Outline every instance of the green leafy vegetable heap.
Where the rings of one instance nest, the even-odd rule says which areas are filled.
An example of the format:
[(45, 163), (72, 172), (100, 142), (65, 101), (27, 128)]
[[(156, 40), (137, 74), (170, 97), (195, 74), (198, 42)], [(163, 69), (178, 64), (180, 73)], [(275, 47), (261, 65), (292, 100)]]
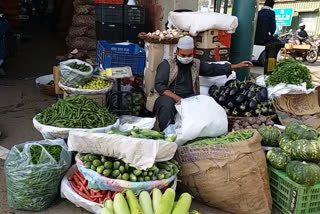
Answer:
[(81, 71), (82, 72), (88, 72), (90, 71), (90, 67), (84, 64), (79, 64), (75, 62), (73, 63), (71, 63), (67, 65), (73, 69), (76, 69)]
[(70, 96), (63, 100), (61, 99), (51, 106), (47, 108), (36, 116), (37, 121), (42, 124), (63, 128), (80, 128), (89, 129), (109, 126), (116, 122), (117, 117), (106, 108), (100, 106), (93, 100), (82, 95), (73, 95), (75, 96)]
[(266, 82), (267, 86), (274, 86), (280, 83), (291, 84), (296, 85), (300, 85), (305, 82), (307, 85), (308, 89), (313, 87), (312, 84), (311, 73), (309, 69), (306, 66), (299, 62), (293, 59), (284, 59), (279, 62), (276, 67), (274, 71), (269, 77)]
[(204, 146), (216, 144), (228, 144), (236, 142), (238, 142), (246, 140), (250, 138), (254, 135), (254, 132), (251, 130), (239, 130), (241, 131), (231, 132), (224, 136), (215, 138), (198, 138), (187, 143), (187, 146)]

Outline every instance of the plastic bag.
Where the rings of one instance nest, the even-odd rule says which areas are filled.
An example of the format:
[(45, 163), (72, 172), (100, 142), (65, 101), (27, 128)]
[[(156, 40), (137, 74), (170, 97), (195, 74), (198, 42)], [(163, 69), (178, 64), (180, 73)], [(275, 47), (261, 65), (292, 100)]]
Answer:
[(34, 127), (42, 134), (43, 138), (48, 139), (53, 139), (60, 138), (67, 139), (70, 131), (82, 131), (84, 132), (89, 131), (97, 133), (104, 133), (111, 130), (111, 128), (118, 128), (120, 123), (120, 121), (118, 120), (112, 125), (106, 127), (102, 127), (93, 129), (89, 129), (71, 128), (62, 128), (46, 125), (39, 123), (36, 119), (36, 117), (34, 117), (33, 120)]
[(120, 123), (119, 130), (121, 131), (125, 131), (133, 129), (134, 127), (138, 127), (140, 129), (152, 129), (154, 126), (156, 119), (157, 118), (145, 118), (133, 116), (127, 115), (122, 115), (124, 116), (120, 116)]
[[(37, 211), (49, 207), (56, 197), (59, 192), (60, 181), (65, 171), (70, 167), (71, 161), (71, 154), (68, 150), (67, 146), (62, 138), (55, 140), (45, 140), (36, 142), (27, 142), (13, 147), (7, 156), (5, 163), (5, 170), (8, 202), (11, 208)], [(62, 148), (59, 163), (44, 149), (43, 144), (60, 145)], [(30, 149), (34, 144), (42, 147), (42, 151), (39, 160), (39, 164), (33, 164)], [(24, 148), (21, 153), (18, 148)]]
[[(177, 139), (175, 142), (180, 146), (189, 141), (194, 139), (198, 137), (216, 137), (227, 133), (228, 129), (228, 122), (226, 113), (224, 109), (218, 104), (211, 97), (203, 95), (199, 95), (185, 99), (182, 99), (180, 104), (176, 104), (176, 108), (177, 112), (176, 118), (174, 126), (175, 133), (177, 134)], [(168, 130), (163, 131), (167, 134)], [(166, 129), (170, 129), (170, 125), (169, 127)]]
[[(93, 74), (93, 67), (89, 64), (83, 61), (75, 59), (71, 59), (66, 61), (60, 62), (60, 66), (59, 70), (60, 80), (63, 85), (71, 87), (76, 88), (81, 85), (85, 84), (88, 80), (90, 80)], [(76, 69), (73, 69), (68, 66), (71, 63), (84, 64), (90, 67), (90, 71), (88, 72), (82, 72)]]
[(88, 188), (91, 189), (109, 190), (118, 192), (122, 192), (128, 189), (130, 189), (136, 194), (138, 194), (141, 190), (150, 191), (154, 188), (162, 189), (170, 185), (173, 181), (177, 179), (177, 178), (176, 174), (166, 179), (151, 181), (137, 182), (133, 182), (124, 180), (116, 179), (109, 178), (102, 175), (93, 170), (84, 168), (82, 161), (76, 157), (76, 163), (80, 172), (84, 175), (85, 179), (88, 180)]
[(91, 213), (100, 213), (100, 212), (102, 205), (103, 204), (96, 203), (88, 200), (82, 197), (73, 190), (68, 180), (68, 177), (72, 174), (73, 174), (77, 167), (76, 165), (73, 165), (68, 171), (63, 178), (61, 184), (61, 189), (60, 187), (61, 193), (61, 198), (65, 198), (67, 199), (78, 207), (81, 207)]
[(70, 87), (63, 85), (60, 81), (59, 83), (59, 87), (68, 94), (78, 94), (89, 95), (106, 94), (110, 91), (112, 90), (114, 84), (115, 83), (111, 82), (111, 85), (107, 88), (97, 90), (83, 89), (76, 88)]
[[(315, 91), (316, 88), (311, 89), (307, 89), (306, 84), (307, 83), (302, 83), (302, 85), (298, 86), (299, 85), (295, 85), (289, 84), (281, 83), (275, 86), (271, 86), (267, 87), (268, 91), (268, 97), (269, 99), (273, 99), (285, 94), (310, 94), (310, 93)], [(262, 75), (256, 78), (256, 84), (262, 87), (266, 87), (266, 83), (265, 82), (267, 79), (268, 78)]]

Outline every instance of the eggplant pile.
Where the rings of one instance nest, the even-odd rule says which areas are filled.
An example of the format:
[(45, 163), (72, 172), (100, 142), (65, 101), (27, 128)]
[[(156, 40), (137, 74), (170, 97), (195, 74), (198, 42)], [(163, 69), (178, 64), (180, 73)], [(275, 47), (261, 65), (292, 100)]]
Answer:
[(225, 86), (219, 88), (213, 84), (209, 89), (209, 95), (214, 98), (216, 102), (220, 104), (226, 111), (227, 115), (241, 117), (245, 116), (248, 117), (262, 115), (268, 115), (273, 114), (272, 101), (268, 99), (268, 93), (267, 88), (259, 86), (251, 82), (243, 82), (236, 80), (233, 80), (226, 82)]

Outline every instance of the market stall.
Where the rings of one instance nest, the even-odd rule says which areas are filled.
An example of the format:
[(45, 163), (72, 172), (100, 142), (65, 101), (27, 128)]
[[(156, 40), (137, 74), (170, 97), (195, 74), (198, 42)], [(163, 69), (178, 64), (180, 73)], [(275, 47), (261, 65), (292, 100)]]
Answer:
[[(199, 13), (185, 14), (170, 13), (169, 24), (173, 29), (138, 34), (145, 42), (145, 50), (134, 44), (111, 44), (104, 41), (97, 41), (96, 64), (76, 59), (62, 61), (55, 69), (53, 76), (38, 79), (39, 85), (53, 81), (56, 94), (63, 93), (63, 98), (34, 115), (33, 124), (45, 140), (25, 143), (14, 146), (8, 155), (5, 164), (8, 204), (15, 209), (37, 211), (46, 209), (53, 203), (60, 191), (62, 197), (92, 213), (113, 214), (188, 214), (200, 214), (190, 208), (193, 199), (228, 212), (240, 214), (271, 213), (273, 205), (284, 213), (316, 213), (320, 211), (319, 198), (320, 168), (319, 123), (320, 111), (318, 88), (318, 72), (312, 72), (303, 64), (292, 59), (281, 60), (272, 74), (242, 81), (236, 80), (233, 72), (212, 78), (204, 76), (200, 77), (199, 88), (206, 92), (182, 99), (175, 106), (176, 111), (175, 122), (160, 132), (157, 127), (157, 117), (151, 115), (153, 108), (148, 105), (148, 99), (156, 92), (155, 81), (159, 64), (164, 60), (176, 56), (178, 39), (191, 34), (196, 40), (193, 54), (205, 64), (220, 63), (229, 58), (231, 33), (235, 32), (238, 22), (237, 17), (215, 14), (213, 18)], [(224, 24), (199, 25), (199, 20), (207, 19), (226, 20)], [(75, 8), (80, 15), (93, 13), (92, 6)], [(76, 42), (82, 38), (74, 35), (70, 31), (69, 42)], [(81, 25), (72, 27), (72, 32), (80, 29)], [(185, 25), (186, 16), (192, 25)]]

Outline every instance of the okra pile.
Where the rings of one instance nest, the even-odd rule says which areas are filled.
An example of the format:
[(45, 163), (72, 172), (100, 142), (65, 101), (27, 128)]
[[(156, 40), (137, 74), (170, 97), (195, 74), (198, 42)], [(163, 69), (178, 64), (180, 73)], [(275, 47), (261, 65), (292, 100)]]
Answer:
[(36, 120), (41, 124), (53, 126), (63, 128), (78, 128), (89, 129), (109, 126), (115, 123), (117, 118), (115, 114), (111, 113), (108, 109), (99, 105), (93, 100), (83, 95), (75, 95), (67, 97), (66, 99), (61, 99), (51, 106), (42, 111), (41, 113), (36, 116)]
[(125, 163), (121, 160), (116, 159), (111, 157), (107, 157), (93, 154), (83, 154), (83, 153), (78, 156), (83, 163), (85, 168), (93, 170), (104, 176), (115, 179), (119, 179), (124, 180), (135, 182), (141, 182), (155, 180), (159, 180), (166, 179), (178, 173), (180, 168), (177, 162), (173, 159), (169, 161), (161, 162), (156, 163), (154, 166), (146, 170), (140, 170), (129, 166), (129, 164)]

